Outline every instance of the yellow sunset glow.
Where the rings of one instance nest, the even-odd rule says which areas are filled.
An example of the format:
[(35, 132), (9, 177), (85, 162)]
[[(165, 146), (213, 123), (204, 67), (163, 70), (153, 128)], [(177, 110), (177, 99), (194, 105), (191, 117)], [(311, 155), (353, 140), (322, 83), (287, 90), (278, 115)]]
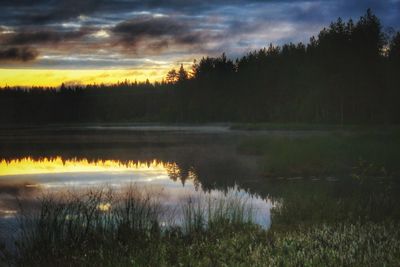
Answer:
[(4, 159), (0, 161), (0, 176), (15, 175), (59, 173), (98, 172), (116, 172), (137, 171), (146, 172), (167, 173), (166, 169), (173, 163), (165, 163), (154, 160), (150, 162), (130, 161), (126, 162), (122, 162), (115, 160), (104, 160), (93, 162), (86, 159), (72, 159), (64, 160), (60, 157), (52, 158), (45, 158), (38, 160), (28, 157), (21, 159), (16, 159), (8, 161)]
[(50, 86), (54, 87), (59, 86), (63, 83), (70, 84), (102, 84), (112, 84), (125, 81), (126, 79), (132, 82), (135, 81), (144, 81), (149, 78), (149, 82), (160, 81), (165, 75), (169, 69), (168, 67), (161, 67), (157, 68), (145, 69), (140, 70), (136, 69), (130, 69), (89, 70), (83, 69), (79, 70), (59, 69), (0, 69), (0, 87), (9, 86)]

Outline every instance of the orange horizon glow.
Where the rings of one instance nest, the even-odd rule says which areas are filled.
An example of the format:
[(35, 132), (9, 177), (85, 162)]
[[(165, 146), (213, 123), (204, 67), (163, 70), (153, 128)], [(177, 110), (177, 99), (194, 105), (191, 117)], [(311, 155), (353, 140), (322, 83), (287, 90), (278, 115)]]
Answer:
[(166, 67), (150, 69), (144, 69), (140, 70), (136, 69), (83, 69), (79, 70), (65, 69), (0, 69), (0, 87), (14, 87), (18, 86), (27, 87), (57, 87), (64, 83), (68, 85), (106, 84), (115, 84), (127, 80), (132, 82), (136, 81), (140, 82), (148, 80), (151, 82), (160, 81), (164, 78), (171, 67)]
[(0, 176), (24, 175), (31, 174), (69, 173), (96, 172), (120, 172), (139, 171), (144, 172), (167, 173), (167, 168), (175, 164), (174, 163), (164, 162), (154, 160), (149, 162), (133, 161), (123, 162), (116, 160), (108, 160), (90, 161), (86, 159), (69, 159), (65, 160), (60, 157), (50, 158), (45, 158), (36, 160), (30, 157), (25, 157), (27, 158), (8, 160), (4, 159), (0, 161)]

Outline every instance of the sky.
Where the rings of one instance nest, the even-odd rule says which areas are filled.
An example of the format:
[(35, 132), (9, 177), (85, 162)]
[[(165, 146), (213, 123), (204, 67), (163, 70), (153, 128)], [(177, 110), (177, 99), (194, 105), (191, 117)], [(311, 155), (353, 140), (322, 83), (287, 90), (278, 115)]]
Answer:
[(339, 17), (346, 19), (352, 18), (356, 20), (370, 8), (380, 18), (384, 28), (391, 26), (396, 30), (400, 30), (400, 0), (236, 0), (40, 0), (0, 0), (0, 86), (58, 86), (62, 83), (69, 85), (79, 84), (110, 83), (127, 80), (134, 81), (142, 81), (148, 78), (151, 81), (161, 80), (169, 69), (176, 68), (181, 64), (189, 67), (195, 59), (199, 60), (204, 56), (216, 56), (225, 52), (229, 57), (234, 58), (253, 50), (264, 47), (271, 43), (279, 45), (290, 42), (307, 42), (312, 35), (316, 35), (325, 26)]

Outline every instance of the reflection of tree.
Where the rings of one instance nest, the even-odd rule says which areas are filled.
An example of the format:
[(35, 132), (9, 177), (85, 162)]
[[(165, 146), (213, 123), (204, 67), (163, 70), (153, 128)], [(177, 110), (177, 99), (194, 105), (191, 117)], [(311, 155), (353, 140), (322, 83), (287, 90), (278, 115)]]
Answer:
[(199, 184), (198, 177), (197, 177), (195, 169), (192, 167), (187, 168), (183, 167), (182, 167), (177, 163), (170, 163), (166, 164), (166, 169), (169, 177), (174, 181), (181, 181), (182, 185), (185, 185), (186, 180), (192, 180), (197, 190), (197, 188)]
[(195, 190), (197, 191), (200, 185), (201, 185), (198, 177), (194, 168), (192, 167), (191, 167), (188, 173), (188, 179), (192, 180), (194, 184)]
[(181, 166), (190, 165), (187, 161), (171, 164), (168, 168), (168, 174), (173, 181), (181, 180), (183, 185), (187, 179), (192, 180), (197, 190), (200, 186), (202, 190), (207, 191), (216, 189), (225, 192), (234, 187), (241, 189), (252, 195), (258, 196), (264, 199), (268, 198), (277, 204), (272, 210), (272, 220), (274, 224), (285, 225), (291, 225), (305, 223), (334, 222), (349, 220), (384, 220), (388, 218), (399, 220), (400, 214), (397, 208), (400, 200), (399, 193), (400, 185), (389, 187), (387, 181), (383, 183), (360, 184), (348, 177), (332, 183), (323, 179), (316, 182), (305, 179), (303, 180), (255, 179), (256, 175), (231, 158), (230, 160), (215, 159), (214, 161), (194, 164), (189, 168), (183, 170)]
[(179, 167), (176, 163), (170, 163), (166, 165), (166, 169), (169, 177), (174, 181), (181, 180), (181, 171)]
[(177, 159), (176, 162), (165, 165), (169, 177), (174, 181), (181, 181), (182, 185), (185, 185), (186, 181), (192, 181), (197, 191), (200, 188), (205, 191), (218, 190), (226, 192), (235, 187), (237, 187), (246, 191), (251, 194), (257, 193), (261, 196), (266, 196), (267, 194), (260, 191), (257, 185), (252, 188), (247, 187), (255, 184), (246, 182), (250, 179), (254, 180), (254, 177), (257, 177), (257, 171), (246, 167), (246, 164), (234, 158), (222, 158), (215, 158), (202, 161), (188, 160), (187, 158), (181, 159)]

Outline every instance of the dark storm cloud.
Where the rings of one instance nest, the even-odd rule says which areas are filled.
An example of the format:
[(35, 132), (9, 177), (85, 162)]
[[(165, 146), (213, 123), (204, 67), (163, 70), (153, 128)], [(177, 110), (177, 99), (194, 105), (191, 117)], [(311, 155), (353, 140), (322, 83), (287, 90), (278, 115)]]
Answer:
[(1, 16), (7, 18), (15, 23), (15, 25), (41, 25), (54, 22), (67, 20), (75, 18), (82, 14), (90, 14), (96, 11), (98, 6), (99, 8), (104, 1), (105, 0), (60, 0), (56, 1), (50, 0), (39, 0), (35, 1), (23, 0), (12, 1), (6, 0), (1, 3), (5, 11)]
[(10, 47), (12, 48), (0, 49), (0, 62), (4, 62), (15, 61), (25, 62), (34, 60), (38, 56), (38, 52), (34, 49), (29, 47)]
[(58, 32), (54, 30), (47, 30), (31, 31), (21, 30), (20, 32), (16, 32), (12, 33), (4, 34), (0, 36), (0, 44), (7, 45), (21, 45), (44, 44), (49, 43), (56, 44), (63, 41), (75, 40), (79, 39), (91, 31), (85, 30), (72, 31), (64, 32)]
[[(388, 13), (393, 14), (400, 9), (400, 2), (396, 0), (310, 0), (306, 1), (302, 0), (235, 0), (231, 1), (225, 0), (194, 0), (190, 1), (184, 0), (99, 0), (36, 0), (38, 1), (20, 0), (13, 1), (5, 0), (0, 4), (3, 8), (0, 18), (4, 24), (21, 25), (40, 25), (71, 20), (83, 15), (92, 15), (103, 16), (112, 15), (117, 17), (122, 15), (126, 12), (147, 10), (167, 12), (177, 12), (189, 15), (200, 15), (208, 11), (229, 6), (233, 7), (256, 6), (259, 8), (263, 6), (267, 9), (269, 5), (285, 6), (292, 5), (297, 5), (299, 8), (288, 7), (283, 15), (290, 17), (294, 20), (305, 21), (320, 19), (324, 17), (350, 16), (358, 18), (360, 14), (368, 8), (372, 8), (376, 12), (385, 20), (385, 15)], [(400, 25), (400, 18), (390, 15), (388, 20), (396, 25)], [(303, 9), (300, 7), (308, 5), (314, 5), (313, 9)], [(220, 14), (224, 15), (241, 16), (239, 14)], [(276, 14), (277, 18), (283, 14)]]
[(179, 45), (186, 46), (195, 46), (199, 49), (201, 49), (202, 44), (216, 37), (202, 31), (196, 30), (195, 21), (186, 19), (179, 20), (178, 18), (165, 17), (141, 16), (134, 19), (124, 21), (116, 25), (111, 31), (115, 38), (114, 45), (120, 45), (129, 50), (135, 51), (145, 42), (145, 50), (149, 52), (159, 52), (171, 46), (175, 46)]
[(138, 39), (145, 37), (149, 37), (171, 35), (178, 34), (181, 32), (187, 32), (188, 28), (182, 23), (176, 20), (168, 18), (141, 17), (141, 18), (125, 21), (118, 24), (114, 27), (112, 31), (118, 35), (120, 35), (124, 41), (129, 42), (134, 42)]
[(52, 0), (39, 0), (35, 1), (29, 0), (5, 0), (1, 2), (2, 7), (6, 10), (3, 15), (19, 19), (19, 23), (40, 24), (69, 19), (78, 17), (80, 15), (89, 15), (94, 13), (113, 14), (128, 11), (149, 9), (154, 10), (164, 10), (183, 11), (186, 13), (193, 13), (202, 11), (225, 5), (240, 5), (252, 3), (271, 2), (271, 0), (266, 1), (254, 0), (233, 0), (235, 1), (222, 0), (133, 0), (129, 1), (125, 0), (60, 0), (56, 1)]
[(258, 4), (284, 3), (302, 2), (300, 1), (287, 0), (283, 1), (273, 0), (236, 0), (232, 1), (224, 0), (193, 0), (189, 1), (185, 0), (132, 0), (130, 1), (122, 0), (58, 0), (60, 1), (47, 0), (27, 1), (29, 0), (15, 1), (4, 0), (0, 5), (3, 7), (4, 12), (0, 13), (0, 19), (13, 25), (41, 25), (72, 20), (84, 15), (106, 16), (109, 15), (121, 18), (125, 12), (149, 10), (154, 11), (181, 13), (189, 15), (200, 15), (205, 12), (227, 6), (234, 6), (241, 7), (245, 5)]

